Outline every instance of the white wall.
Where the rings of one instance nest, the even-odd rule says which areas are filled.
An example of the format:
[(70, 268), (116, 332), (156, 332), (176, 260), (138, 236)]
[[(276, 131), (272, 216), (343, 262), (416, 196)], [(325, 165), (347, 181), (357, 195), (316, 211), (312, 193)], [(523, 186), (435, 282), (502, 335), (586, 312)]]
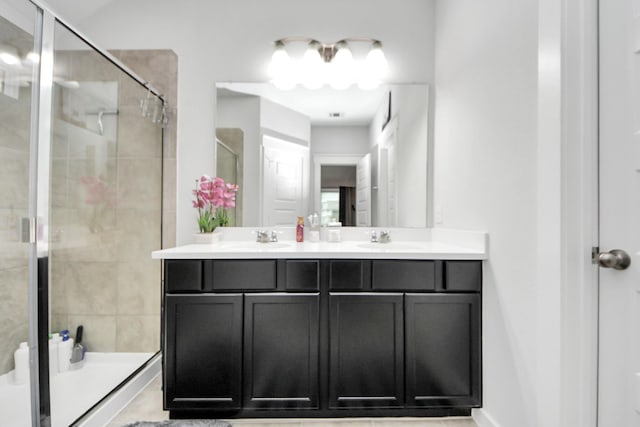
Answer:
[(260, 125), (264, 132), (278, 134), (286, 137), (291, 142), (299, 144), (308, 147), (310, 143), (311, 123), (309, 118), (303, 114), (286, 107), (263, 98), (260, 98)]
[(311, 155), (331, 155), (335, 154), (350, 155), (364, 155), (369, 152), (369, 135), (367, 126), (311, 126)]
[(483, 419), (493, 419), (498, 426), (538, 427), (536, 419), (536, 267), (537, 241), (536, 237), (537, 119), (537, 0), (504, 1), (446, 0), (438, 2), (436, 9), (435, 164), (434, 207), (442, 212), (442, 221), (435, 226), (488, 231), (491, 239), (489, 259), (484, 270), (483, 305)]
[[(426, 227), (428, 210), (428, 174), (427, 167), (428, 163), (429, 99), (429, 87), (425, 85), (391, 85), (391, 118), (396, 118), (398, 127), (396, 152), (397, 158), (396, 184), (397, 202), (397, 223), (405, 227)], [(388, 112), (388, 103), (386, 99), (380, 106), (369, 127), (370, 141), (371, 148), (376, 145), (382, 132), (383, 117)]]
[(249, 225), (258, 225), (260, 220), (259, 197), (261, 164), (260, 163), (261, 132), (260, 125), (260, 111), (261, 101), (259, 97), (248, 96), (244, 97), (218, 97), (218, 106), (216, 114), (217, 119), (216, 126), (222, 128), (241, 128), (244, 134), (243, 145), (243, 186), (242, 193), (243, 213), (242, 224)]

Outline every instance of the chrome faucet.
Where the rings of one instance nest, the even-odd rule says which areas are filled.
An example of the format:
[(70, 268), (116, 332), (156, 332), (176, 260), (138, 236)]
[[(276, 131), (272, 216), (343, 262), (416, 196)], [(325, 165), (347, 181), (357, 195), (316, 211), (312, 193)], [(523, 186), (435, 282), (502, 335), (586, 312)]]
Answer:
[(369, 240), (373, 243), (389, 243), (391, 240), (389, 231), (385, 230), (380, 231), (379, 237), (376, 230), (372, 230), (371, 233), (371, 240)]
[(278, 241), (277, 236), (277, 231), (271, 231), (270, 235), (267, 230), (258, 230), (256, 234), (257, 234), (256, 242), (261, 243), (265, 243), (276, 242)]

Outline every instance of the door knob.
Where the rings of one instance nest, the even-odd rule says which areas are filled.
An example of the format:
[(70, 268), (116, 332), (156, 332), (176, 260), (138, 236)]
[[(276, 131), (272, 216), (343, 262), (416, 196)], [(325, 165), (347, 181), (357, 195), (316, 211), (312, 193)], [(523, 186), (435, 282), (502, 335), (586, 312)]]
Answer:
[(614, 249), (608, 252), (603, 252), (597, 253), (596, 258), (597, 262), (600, 267), (608, 268), (612, 268), (618, 270), (623, 270), (629, 267), (631, 263), (631, 259), (627, 252), (623, 250), (618, 249)]

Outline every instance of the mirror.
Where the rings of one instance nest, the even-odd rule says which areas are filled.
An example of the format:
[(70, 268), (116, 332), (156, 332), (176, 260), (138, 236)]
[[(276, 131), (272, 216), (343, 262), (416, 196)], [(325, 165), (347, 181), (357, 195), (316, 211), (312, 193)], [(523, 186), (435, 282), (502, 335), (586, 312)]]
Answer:
[[(298, 215), (307, 216), (313, 212), (319, 213), (324, 223), (339, 221), (345, 225), (391, 227), (427, 227), (427, 216), (429, 92), (427, 84), (405, 84), (387, 85), (368, 91), (352, 88), (343, 91), (326, 88), (318, 90), (299, 88), (289, 91), (280, 90), (268, 83), (217, 83), (216, 133), (219, 141), (228, 145), (223, 136), (229, 134), (240, 135), (242, 150), (242, 185), (238, 198), (242, 200), (242, 211), (237, 214), (236, 224), (246, 226), (294, 225)], [(219, 162), (224, 153), (217, 150), (217, 168), (226, 168)]]

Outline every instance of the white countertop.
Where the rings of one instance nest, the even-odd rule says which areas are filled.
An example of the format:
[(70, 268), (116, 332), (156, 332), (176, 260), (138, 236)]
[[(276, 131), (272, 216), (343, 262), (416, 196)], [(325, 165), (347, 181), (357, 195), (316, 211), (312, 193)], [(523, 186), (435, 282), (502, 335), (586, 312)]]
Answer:
[(155, 251), (151, 254), (154, 259), (321, 259), (337, 258), (352, 259), (437, 259), (480, 260), (487, 259), (488, 249), (488, 233), (438, 229), (412, 229), (390, 228), (391, 243), (370, 243), (369, 239), (371, 228), (362, 228), (342, 227), (342, 242), (329, 242), (325, 241), (296, 243), (294, 237), (294, 231), (291, 227), (263, 228), (267, 230), (277, 230), (279, 241), (275, 243), (255, 243), (255, 235), (257, 228), (240, 227), (238, 228), (224, 228), (221, 242), (206, 244), (191, 244)]

